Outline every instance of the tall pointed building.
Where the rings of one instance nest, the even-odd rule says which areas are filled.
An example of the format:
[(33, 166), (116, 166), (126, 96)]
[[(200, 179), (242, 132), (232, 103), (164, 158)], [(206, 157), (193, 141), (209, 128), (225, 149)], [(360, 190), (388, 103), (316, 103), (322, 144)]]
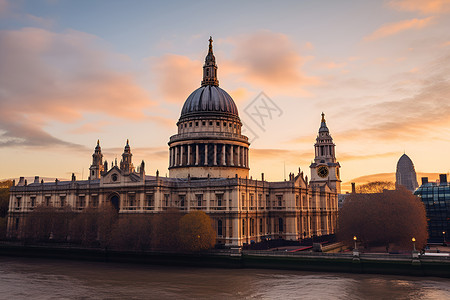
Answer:
[(396, 173), (396, 188), (402, 186), (409, 190), (409, 191), (414, 192), (418, 187), (417, 176), (415, 170), (414, 165), (411, 159), (404, 153), (400, 158), (397, 164)]
[(337, 193), (341, 193), (340, 165), (335, 156), (335, 145), (326, 124), (325, 115), (326, 114), (322, 113), (321, 123), (314, 147), (315, 147), (315, 155), (314, 162), (310, 165), (311, 171), (311, 184), (327, 184), (331, 189)]
[(77, 212), (89, 207), (95, 208), (111, 204), (121, 214), (131, 216), (142, 214), (157, 214), (174, 207), (185, 213), (202, 210), (210, 217), (217, 236), (216, 243), (221, 244), (239, 246), (272, 238), (277, 239), (296, 240), (335, 233), (337, 217), (337, 195), (340, 191), (339, 164), (336, 159), (334, 143), (326, 124), (324, 113), (315, 145), (315, 157), (311, 167), (311, 182), (303, 171), (289, 174), (289, 180), (274, 182), (266, 181), (263, 173), (257, 180), (249, 176), (249, 140), (241, 131), (242, 125), (236, 104), (228, 93), (219, 87), (217, 72), (218, 68), (213, 51), (213, 41), (210, 37), (208, 51), (203, 68), (203, 79), (200, 87), (190, 94), (183, 105), (177, 124), (177, 134), (171, 136), (169, 142), (169, 177), (161, 177), (157, 170), (153, 176), (146, 174), (144, 161), (140, 165), (138, 173), (134, 168), (128, 139), (118, 168), (117, 163), (108, 169), (107, 163), (102, 164), (101, 148), (98, 142), (94, 155), (89, 180), (43, 183), (27, 184), (24, 178), (11, 188), (10, 207), (8, 218), (8, 236), (20, 238), (22, 224), (35, 205), (69, 205), (76, 208)]

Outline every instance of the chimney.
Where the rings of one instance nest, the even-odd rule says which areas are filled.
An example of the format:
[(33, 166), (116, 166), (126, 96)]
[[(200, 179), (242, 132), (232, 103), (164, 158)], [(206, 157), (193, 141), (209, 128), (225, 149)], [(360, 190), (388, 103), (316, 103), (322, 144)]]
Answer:
[(352, 194), (356, 193), (356, 189), (355, 184), (354, 182), (351, 183), (352, 187)]
[(441, 174), (439, 175), (440, 181), (440, 185), (447, 185), (447, 175), (445, 174)]
[(422, 186), (423, 185), (428, 183), (428, 177), (423, 177), (421, 178), (422, 182)]

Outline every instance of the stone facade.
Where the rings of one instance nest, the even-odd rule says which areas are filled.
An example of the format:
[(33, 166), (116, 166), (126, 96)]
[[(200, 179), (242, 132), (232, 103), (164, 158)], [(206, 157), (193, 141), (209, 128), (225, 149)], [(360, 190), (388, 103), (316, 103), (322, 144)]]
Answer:
[(39, 205), (48, 205), (58, 207), (68, 206), (80, 211), (88, 207), (97, 207), (111, 202), (121, 214), (156, 214), (174, 207), (186, 212), (197, 210), (205, 211), (211, 218), (217, 234), (217, 243), (228, 245), (241, 245), (270, 238), (279, 238), (294, 240), (335, 233), (338, 207), (337, 195), (340, 191), (339, 166), (335, 156), (335, 147), (323, 115), (315, 146), (315, 159), (311, 166), (311, 183), (300, 169), (297, 174), (290, 173), (288, 180), (280, 182), (267, 182), (262, 173), (260, 179), (249, 178), (249, 139), (241, 133), (241, 123), (235, 103), (227, 93), (218, 87), (217, 68), (210, 38), (209, 50), (205, 61), (202, 86), (190, 95), (184, 105), (178, 123), (178, 133), (169, 139), (169, 177), (151, 176), (145, 174), (145, 165), (143, 161), (136, 172), (133, 166), (131, 148), (127, 140), (121, 162), (109, 168), (101, 153), (100, 142), (96, 146), (88, 180), (77, 180), (73, 175), (71, 181), (44, 183), (37, 178), (29, 185), (23, 178), (11, 188), (8, 222), (8, 233), (10, 237), (20, 237), (20, 228), (26, 219), (26, 215)]

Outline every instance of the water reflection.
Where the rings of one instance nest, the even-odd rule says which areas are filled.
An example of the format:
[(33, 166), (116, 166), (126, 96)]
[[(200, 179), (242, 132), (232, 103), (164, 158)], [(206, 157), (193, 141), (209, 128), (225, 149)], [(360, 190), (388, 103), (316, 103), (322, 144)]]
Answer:
[(0, 298), (10, 299), (141, 299), (263, 299), (450, 299), (450, 280), (437, 278), (424, 278), (359, 274), (319, 273), (273, 270), (239, 269), (204, 269), (98, 263), (0, 257)]

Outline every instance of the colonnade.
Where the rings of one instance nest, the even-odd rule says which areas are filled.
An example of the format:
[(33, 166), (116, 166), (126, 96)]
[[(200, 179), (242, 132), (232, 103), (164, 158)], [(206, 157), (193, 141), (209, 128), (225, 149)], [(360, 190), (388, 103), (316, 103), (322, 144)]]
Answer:
[(239, 145), (220, 143), (192, 143), (190, 144), (186, 144), (173, 146), (170, 148), (169, 167), (198, 166), (231, 166), (248, 168), (248, 147)]

